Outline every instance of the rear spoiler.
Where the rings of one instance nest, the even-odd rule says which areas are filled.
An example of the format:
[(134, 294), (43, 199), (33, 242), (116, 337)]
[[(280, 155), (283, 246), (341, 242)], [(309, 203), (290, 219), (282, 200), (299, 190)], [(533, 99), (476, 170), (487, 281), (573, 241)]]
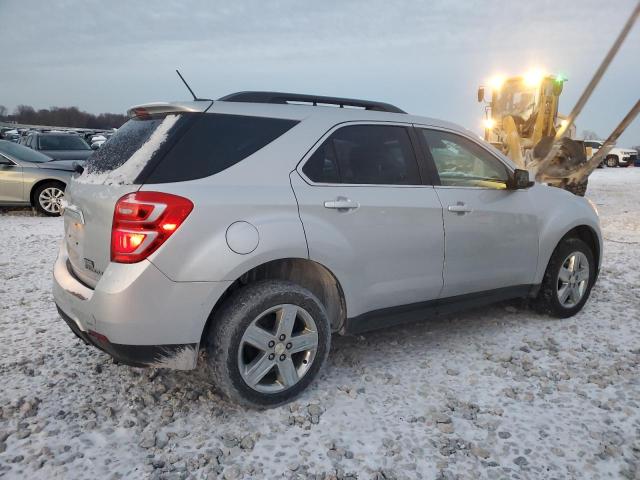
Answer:
[(171, 113), (198, 112), (202, 113), (207, 111), (213, 104), (213, 100), (208, 100), (204, 101), (180, 102), (157, 102), (144, 104), (133, 106), (126, 111), (129, 118), (140, 117), (144, 117), (156, 114)]

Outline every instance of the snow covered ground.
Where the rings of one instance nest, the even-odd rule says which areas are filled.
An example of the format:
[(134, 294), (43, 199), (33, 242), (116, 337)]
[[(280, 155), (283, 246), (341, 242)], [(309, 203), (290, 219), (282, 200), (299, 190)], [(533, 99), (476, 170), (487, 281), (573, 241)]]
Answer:
[(29, 211), (3, 211), (0, 218), (0, 477), (45, 479), (58, 478), (337, 478), (386, 479), (397, 478), (486, 479), (507, 478), (640, 478), (640, 168), (596, 170), (587, 193), (599, 208), (606, 240), (602, 272), (584, 311), (564, 322), (532, 313), (516, 303), (475, 310), (456, 316), (350, 338), (336, 338), (328, 363), (318, 380), (296, 403), (264, 412), (242, 410), (219, 400), (204, 371), (182, 372), (136, 369), (112, 364), (108, 356), (79, 342), (57, 315), (50, 292), (51, 271), (62, 229), (62, 220), (32, 216)]

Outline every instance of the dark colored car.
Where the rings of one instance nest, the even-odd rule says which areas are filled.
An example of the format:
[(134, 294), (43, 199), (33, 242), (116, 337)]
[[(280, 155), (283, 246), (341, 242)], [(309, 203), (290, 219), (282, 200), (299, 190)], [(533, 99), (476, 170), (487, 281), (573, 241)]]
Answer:
[(90, 147), (84, 139), (76, 134), (57, 132), (35, 132), (29, 134), (24, 145), (46, 155), (55, 160), (72, 160), (83, 161), (87, 159), (93, 152)]

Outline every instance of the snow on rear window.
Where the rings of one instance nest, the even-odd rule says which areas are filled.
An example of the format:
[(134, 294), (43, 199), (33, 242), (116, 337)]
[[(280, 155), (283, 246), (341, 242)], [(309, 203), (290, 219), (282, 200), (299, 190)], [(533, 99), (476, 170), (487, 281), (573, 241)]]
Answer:
[(132, 183), (156, 152), (166, 140), (171, 129), (179, 119), (181, 115), (168, 115), (160, 119), (133, 119), (128, 122), (108, 141), (87, 160), (83, 174), (75, 178), (78, 183), (93, 184), (120, 185)]

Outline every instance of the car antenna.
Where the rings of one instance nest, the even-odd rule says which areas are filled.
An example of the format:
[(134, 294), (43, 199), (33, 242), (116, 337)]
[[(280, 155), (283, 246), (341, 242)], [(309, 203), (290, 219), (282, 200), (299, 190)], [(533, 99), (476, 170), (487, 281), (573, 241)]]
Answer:
[(184, 78), (181, 74), (177, 68), (176, 71), (176, 72), (181, 80), (189, 91), (193, 97), (194, 101), (204, 100), (206, 99), (201, 99), (196, 96), (193, 91), (188, 84)]

